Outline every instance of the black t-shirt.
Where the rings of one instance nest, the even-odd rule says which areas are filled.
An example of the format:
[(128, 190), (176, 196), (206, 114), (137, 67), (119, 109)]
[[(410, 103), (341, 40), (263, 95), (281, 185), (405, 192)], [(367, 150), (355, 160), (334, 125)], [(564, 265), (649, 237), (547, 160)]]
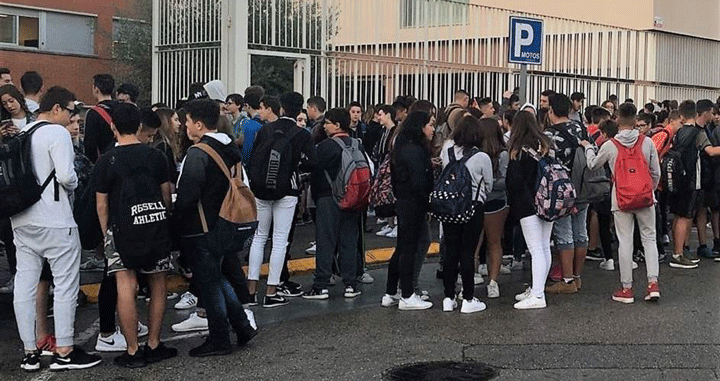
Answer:
[(155, 180), (161, 185), (170, 181), (168, 168), (164, 154), (160, 151), (143, 144), (138, 143), (133, 145), (118, 146), (100, 157), (95, 166), (93, 172), (97, 187), (97, 193), (109, 194), (109, 220), (112, 225), (113, 218), (118, 212), (120, 191), (122, 182), (120, 175), (114, 167), (120, 164), (130, 168), (135, 168), (143, 166), (147, 167)]

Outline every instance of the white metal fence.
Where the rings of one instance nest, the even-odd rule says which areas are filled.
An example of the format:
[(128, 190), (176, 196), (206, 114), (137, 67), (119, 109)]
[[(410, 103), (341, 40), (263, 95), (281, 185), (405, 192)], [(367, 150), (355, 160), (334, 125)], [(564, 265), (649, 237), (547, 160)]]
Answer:
[[(504, 91), (518, 85), (518, 66), (507, 63), (509, 15), (521, 15), (543, 19), (545, 23), (544, 60), (541, 66), (531, 68), (528, 80), (528, 98), (537, 99), (541, 91), (549, 88), (568, 93), (580, 90), (586, 94), (588, 104), (598, 104), (614, 93), (621, 99), (634, 98), (638, 103), (651, 99), (717, 98), (720, 84), (720, 42), (648, 31), (641, 31), (473, 5), (464, 0), (229, 0), (242, 11), (231, 13), (221, 0), (153, 0), (156, 7), (154, 28), (156, 33), (155, 58), (156, 99), (172, 103), (187, 94), (189, 83), (227, 77), (240, 72), (241, 80), (227, 80), (228, 90), (242, 92), (252, 81), (249, 67), (238, 67), (222, 62), (224, 57), (231, 60), (238, 55), (260, 54), (285, 55), (302, 63), (296, 66), (296, 88), (307, 96), (320, 95), (326, 98), (330, 106), (343, 106), (354, 100), (367, 104), (389, 102), (396, 96), (409, 94), (442, 105), (449, 103), (454, 90), (461, 88), (476, 96), (489, 96), (499, 100)], [(233, 35), (234, 28), (247, 28), (247, 47), (237, 42), (223, 45), (223, 39)]]

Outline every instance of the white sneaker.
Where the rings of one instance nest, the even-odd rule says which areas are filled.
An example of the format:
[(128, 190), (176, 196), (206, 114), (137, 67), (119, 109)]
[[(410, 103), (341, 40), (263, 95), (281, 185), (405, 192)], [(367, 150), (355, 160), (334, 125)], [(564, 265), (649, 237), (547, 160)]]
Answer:
[(368, 272), (364, 272), (361, 276), (358, 277), (358, 282), (365, 284), (370, 284), (374, 282), (374, 279)]
[(257, 326), (253, 311), (252, 311), (249, 309), (244, 309), (244, 311), (250, 324), (253, 328), (257, 330)]
[(376, 232), (376, 235), (379, 236), (384, 236), (392, 231), (392, 228), (388, 225), (387, 225), (380, 230), (381, 231)]
[(474, 285), (479, 285), (484, 283), (484, 280), (482, 275), (478, 273), (474, 274)]
[(452, 299), (447, 297), (443, 299), (443, 311), (446, 312), (450, 312), (457, 308), (457, 303), (454, 298)]
[(483, 276), (488, 276), (488, 271), (487, 264), (480, 264), (478, 267), (478, 271), (476, 272)]
[(523, 310), (528, 309), (538, 309), (547, 307), (545, 297), (536, 297), (531, 295), (523, 300), (516, 303), (514, 306), (515, 309)]
[(511, 268), (513, 271), (522, 271), (524, 268), (524, 263), (521, 261), (517, 261), (513, 259), (512, 263)]
[(141, 321), (138, 321), (137, 336), (140, 337), (147, 335), (149, 331), (148, 327), (140, 322)]
[(515, 298), (516, 301), (522, 301), (530, 297), (531, 295), (531, 289), (529, 286), (524, 292), (516, 295)]
[(180, 299), (173, 307), (178, 310), (183, 310), (192, 308), (196, 306), (198, 301), (197, 297), (192, 294), (190, 291), (183, 293)]
[(99, 352), (113, 352), (124, 351), (127, 349), (127, 345), (125, 337), (121, 333), (119, 328), (116, 328), (116, 330), (111, 336), (107, 337), (103, 337), (99, 333), (96, 343), (95, 350)]
[(379, 225), (385, 224), (388, 223), (388, 218), (379, 218), (376, 220), (376, 224)]
[(316, 248), (317, 250), (316, 243), (314, 242), (312, 242), (310, 247), (304, 251), (307, 253), (305, 254), (314, 255), (316, 254)]
[(599, 264), (599, 268), (603, 270), (612, 271), (614, 271), (614, 259), (606, 259), (608, 260), (604, 260)]
[(495, 280), (491, 280), (487, 286), (487, 287), (488, 298), (499, 298), (500, 296), (499, 287), (496, 281)]
[(414, 294), (407, 298), (400, 298), (398, 309), (401, 310), (423, 310), (431, 308), (434, 304), (428, 301), (423, 301), (418, 295)]
[[(430, 300), (429, 291), (425, 290), (422, 290), (418, 295), (420, 296), (421, 300), (426, 301)], [(397, 293), (401, 295), (401, 292), (399, 292)]]
[(172, 330), (175, 332), (186, 332), (197, 331), (208, 330), (208, 322), (207, 318), (203, 318), (198, 316), (197, 312), (194, 312), (185, 320), (179, 323), (172, 325)]
[(4, 286), (0, 288), (0, 294), (10, 294), (14, 292), (14, 278), (10, 278), (10, 279)]
[(390, 232), (385, 235), (385, 237), (390, 238), (397, 238), (398, 229), (396, 225)]
[(670, 243), (670, 239), (668, 235), (666, 233), (662, 238), (662, 242), (664, 245), (668, 245)]
[(381, 306), (385, 307), (390, 307), (397, 304), (401, 298), (400, 294), (399, 293), (394, 295), (385, 294), (382, 298)]
[(638, 268), (639, 267), (637, 262), (635, 261), (633, 261), (632, 264), (632, 269), (634, 270)]
[(511, 274), (512, 271), (511, 266), (510, 264), (505, 265), (504, 263), (500, 268), (500, 274), (503, 275), (507, 275)]
[(462, 305), (460, 312), (467, 314), (482, 311), (486, 309), (486, 304), (480, 301), (476, 297), (471, 300), (463, 300)]

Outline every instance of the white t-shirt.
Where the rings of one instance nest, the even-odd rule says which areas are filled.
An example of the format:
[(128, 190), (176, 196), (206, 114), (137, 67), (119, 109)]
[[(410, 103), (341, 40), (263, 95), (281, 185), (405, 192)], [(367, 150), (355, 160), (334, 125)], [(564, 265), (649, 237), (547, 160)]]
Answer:
[(22, 131), (27, 124), (27, 122), (26, 118), (15, 119), (13, 118), (12, 120), (13, 124), (19, 128)]
[[(33, 226), (51, 228), (71, 228), (78, 227), (73, 217), (69, 196), (79, 183), (74, 167), (74, 150), (70, 135), (66, 128), (57, 124), (50, 124), (41, 127), (34, 132), (31, 138), (31, 156), (35, 174), (39, 184), (43, 183), (49, 176), (53, 169), (56, 171), (55, 177), (59, 185), (59, 201), (55, 201), (54, 186), (52, 180), (43, 193), (39, 201), (27, 209), (11, 218), (12, 227)], [(24, 130), (28, 130), (38, 121), (25, 125)]]
[(39, 104), (35, 101), (31, 99), (27, 98), (25, 98), (25, 101), (27, 106), (31, 113), (35, 113), (39, 108)]

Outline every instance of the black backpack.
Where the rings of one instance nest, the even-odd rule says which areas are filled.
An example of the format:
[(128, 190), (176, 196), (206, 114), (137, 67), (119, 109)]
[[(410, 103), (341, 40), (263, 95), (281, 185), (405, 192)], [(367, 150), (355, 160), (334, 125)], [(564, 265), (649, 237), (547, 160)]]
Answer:
[(694, 190), (696, 182), (696, 167), (699, 156), (699, 152), (696, 147), (695, 142), (701, 130), (693, 126), (693, 131), (685, 135), (684, 139), (680, 140), (680, 130), (675, 135), (673, 139), (672, 147), (663, 157), (661, 163), (661, 176), (663, 189), (672, 194), (676, 194), (690, 190)]
[(278, 200), (288, 195), (290, 191), (299, 189), (299, 180), (296, 173), (296, 164), (293, 160), (293, 150), (292, 139), (304, 129), (293, 126), (287, 131), (277, 125), (272, 132), (272, 136), (255, 149), (252, 156), (249, 172), (250, 185), (253, 193), (263, 199)]
[(9, 218), (27, 209), (39, 201), (43, 192), (51, 182), (54, 182), (55, 192), (55, 201), (59, 201), (59, 187), (55, 177), (55, 170), (39, 185), (33, 170), (31, 150), (31, 138), (33, 133), (43, 126), (52, 124), (41, 120), (28, 130), (22, 132), (0, 144), (0, 218)]
[(116, 249), (120, 254), (125, 266), (130, 269), (140, 268), (153, 264), (163, 257), (169, 254), (171, 245), (167, 210), (162, 196), (161, 185), (152, 175), (147, 165), (140, 165), (131, 167), (122, 162), (118, 156), (110, 158), (114, 170), (120, 175), (121, 183), (118, 201), (117, 215), (111, 216), (113, 236)]
[(442, 223), (462, 224), (468, 222), (475, 214), (475, 201), (482, 185), (479, 183), (477, 191), (473, 198), (472, 185), (472, 177), (468, 169), (465, 164), (471, 157), (480, 152), (477, 148), (466, 151), (461, 159), (456, 159), (454, 150), (454, 146), (448, 147), (449, 162), (443, 170), (441, 175), (436, 181), (433, 192), (430, 195), (430, 212), (432, 216)]
[(95, 176), (91, 176), (87, 184), (84, 189), (76, 194), (73, 206), (73, 215), (78, 227), (78, 231), (81, 245), (83, 250), (95, 250), (103, 241), (104, 234), (101, 229), (97, 212), (96, 201), (96, 191)]

